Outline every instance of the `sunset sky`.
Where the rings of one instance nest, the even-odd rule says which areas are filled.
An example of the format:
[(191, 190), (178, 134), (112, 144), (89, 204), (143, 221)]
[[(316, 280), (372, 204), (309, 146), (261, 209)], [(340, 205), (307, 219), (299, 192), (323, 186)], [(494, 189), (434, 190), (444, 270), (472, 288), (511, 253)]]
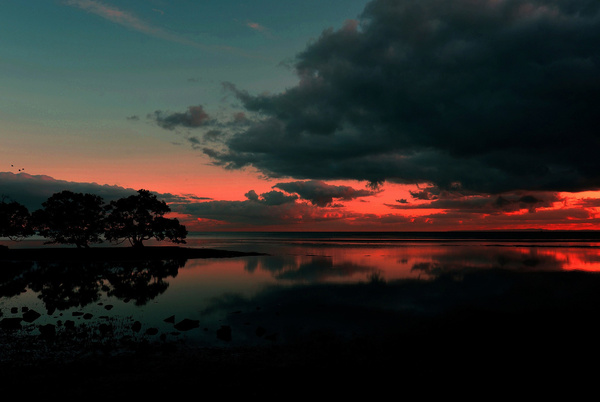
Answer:
[(600, 3), (596, 0), (253, 0), (198, 1), (194, 0), (10, 0), (2, 2), (0, 17), (0, 196), (23, 203), (33, 212), (53, 193), (64, 189), (100, 194), (108, 201), (145, 188), (163, 197), (190, 231), (241, 230), (363, 230), (386, 231), (504, 229), (600, 229)]

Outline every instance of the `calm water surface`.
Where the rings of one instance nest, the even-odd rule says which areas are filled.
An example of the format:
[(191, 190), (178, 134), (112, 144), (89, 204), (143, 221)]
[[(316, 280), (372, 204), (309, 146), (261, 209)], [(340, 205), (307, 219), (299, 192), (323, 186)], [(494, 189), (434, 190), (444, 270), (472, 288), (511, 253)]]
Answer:
[[(348, 311), (371, 309), (416, 309), (435, 308), (401, 292), (391, 297), (389, 292), (364, 291), (365, 287), (411, 280), (432, 281), (441, 276), (461, 272), (507, 270), (518, 272), (559, 271), (600, 271), (600, 243), (593, 239), (558, 239), (412, 238), (404, 236), (363, 234), (230, 234), (196, 234), (189, 237), (187, 247), (193, 247), (262, 252), (270, 255), (222, 259), (196, 259), (184, 261), (162, 261), (140, 265), (23, 263), (3, 261), (0, 271), (0, 318), (20, 317), (27, 308), (42, 314), (32, 322), (24, 322), (23, 332), (37, 334), (41, 325), (53, 324), (60, 328), (67, 321), (75, 321), (76, 325), (96, 325), (109, 322), (116, 335), (142, 336), (152, 339), (180, 339), (200, 345), (242, 345), (279, 341), (320, 326), (351, 333), (358, 331), (366, 322), (346, 315)], [(27, 240), (19, 243), (1, 242), (15, 248), (39, 247), (41, 241)], [(214, 335), (224, 326), (231, 328), (231, 339), (225, 341)], [(192, 329), (177, 329), (174, 325), (185, 319), (196, 323)], [(134, 322), (141, 323), (141, 329), (132, 333), (131, 329)]]

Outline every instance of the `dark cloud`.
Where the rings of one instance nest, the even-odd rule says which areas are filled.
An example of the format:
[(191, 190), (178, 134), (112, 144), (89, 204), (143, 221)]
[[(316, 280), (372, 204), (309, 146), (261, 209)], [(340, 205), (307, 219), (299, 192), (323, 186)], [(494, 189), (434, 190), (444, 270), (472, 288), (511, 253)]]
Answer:
[(413, 191), (409, 190), (409, 192), (414, 199), (421, 200), (428, 200), (437, 199), (438, 197), (437, 195), (432, 193), (430, 190), (424, 189), (425, 190)]
[[(4, 197), (8, 200), (16, 201), (24, 205), (31, 211), (41, 208), (43, 203), (53, 194), (65, 190), (84, 193), (89, 193), (101, 196), (107, 202), (131, 195), (135, 194), (138, 189), (125, 188), (114, 185), (102, 185), (95, 183), (89, 183), (73, 182), (55, 179), (49, 176), (43, 175), (32, 175), (24, 173), (15, 174), (8, 172), (0, 172), (0, 196)], [(163, 194), (155, 193), (159, 198), (168, 202), (181, 202), (190, 199), (195, 199), (188, 196), (180, 196), (167, 193)], [(195, 197), (196, 200), (203, 198)]]
[(233, 121), (235, 124), (244, 125), (249, 124), (252, 122), (248, 118), (245, 113), (241, 112), (235, 112), (233, 116)]
[(123, 188), (118, 186), (102, 185), (94, 183), (82, 183), (59, 180), (43, 175), (32, 175), (24, 173), (15, 174), (8, 172), (0, 172), (0, 195), (7, 197), (8, 199), (16, 201), (24, 205), (31, 211), (42, 207), (42, 203), (48, 199), (52, 194), (65, 190), (69, 190), (75, 192), (90, 193), (98, 195), (109, 201), (134, 194), (136, 190)]
[(203, 139), (208, 142), (213, 142), (217, 141), (222, 133), (218, 130), (210, 130), (204, 134)]
[(546, 192), (537, 194), (507, 193), (499, 195), (467, 195), (444, 192), (437, 196), (433, 196), (426, 190), (416, 193), (411, 193), (416, 199), (430, 201), (427, 203), (410, 204), (404, 203), (400, 205), (394, 204), (386, 204), (390, 208), (407, 210), (412, 209), (441, 209), (462, 214), (468, 213), (483, 214), (495, 214), (525, 210), (529, 212), (536, 212), (538, 208), (549, 208), (554, 206), (554, 203), (564, 201), (558, 194)]
[(251, 201), (262, 203), (268, 205), (280, 205), (294, 202), (299, 198), (295, 195), (286, 195), (282, 192), (273, 190), (269, 192), (263, 193), (259, 196), (253, 189), (244, 195)]
[(201, 140), (196, 136), (188, 136), (186, 139), (188, 142), (192, 147), (192, 148), (196, 149), (201, 146)]
[(371, 190), (358, 190), (349, 186), (335, 185), (330, 185), (321, 181), (315, 180), (309, 181), (299, 181), (284, 183), (279, 183), (272, 187), (281, 189), (288, 193), (293, 193), (298, 194), (301, 198), (309, 201), (314, 205), (324, 207), (333, 205), (333, 200), (349, 201), (361, 197), (371, 196), (378, 192)]
[(190, 106), (186, 112), (180, 113), (169, 113), (162, 111), (156, 111), (153, 113), (148, 115), (148, 118), (152, 119), (160, 126), (166, 129), (172, 130), (177, 127), (196, 128), (207, 124), (210, 119), (208, 114), (204, 110), (202, 106)]
[(201, 219), (217, 222), (216, 226), (223, 228), (231, 227), (240, 228), (258, 226), (262, 228), (272, 226), (284, 227), (295, 224), (307, 225), (311, 223), (345, 219), (346, 215), (340, 213), (334, 217), (330, 214), (306, 203), (300, 203), (288, 198), (286, 199), (284, 194), (277, 195), (266, 193), (259, 196), (252, 190), (246, 194), (247, 200), (243, 201), (209, 201), (205, 202), (173, 204), (172, 207), (174, 211)]
[[(299, 84), (282, 93), (253, 95), (231, 84), (226, 84), (248, 112), (257, 114), (261, 119), (225, 138), (225, 148), (203, 148), (215, 163), (230, 168), (253, 166), (271, 177), (292, 177), (298, 179), (352, 179), (373, 182), (430, 183), (444, 190), (458, 186), (466, 190), (495, 194), (516, 190), (575, 191), (600, 188), (600, 160), (596, 155), (600, 142), (596, 126), (600, 108), (600, 3), (596, 0), (453, 0), (374, 0), (368, 4), (357, 22), (351, 21), (338, 30), (328, 29), (297, 56), (294, 66), (299, 79)], [(171, 119), (164, 117), (156, 121), (167, 128), (172, 128)]]

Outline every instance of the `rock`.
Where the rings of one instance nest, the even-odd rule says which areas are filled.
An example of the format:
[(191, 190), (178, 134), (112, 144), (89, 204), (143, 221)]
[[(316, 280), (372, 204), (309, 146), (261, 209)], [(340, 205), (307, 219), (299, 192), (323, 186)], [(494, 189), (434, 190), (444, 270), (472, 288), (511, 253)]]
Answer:
[(227, 325), (222, 325), (217, 331), (217, 338), (224, 341), (231, 341), (232, 337), (232, 334), (231, 327)]
[(33, 322), (41, 316), (42, 315), (34, 310), (27, 310), (23, 315), (23, 320), (29, 323)]
[(18, 308), (16, 307), (12, 307), (11, 309), (11, 313), (14, 314), (18, 313)]
[(85, 313), (87, 314), (84, 314), (83, 318), (87, 320), (91, 319), (93, 316), (93, 314), (89, 313)]
[(174, 323), (175, 321), (175, 316), (173, 315), (169, 317), (168, 316), (165, 320), (164, 318), (164, 322), (170, 323)]
[(114, 306), (109, 304), (109, 305), (104, 306), (105, 309), (107, 310), (111, 310)]
[(72, 320), (66, 320), (64, 323), (65, 328), (69, 330), (74, 329), (75, 327), (75, 322)]
[(132, 329), (134, 332), (138, 332), (142, 329), (141, 328), (142, 325), (140, 321), (135, 321), (132, 326)]
[(175, 329), (179, 330), (180, 331), (185, 331), (200, 327), (199, 326), (199, 320), (195, 320), (187, 319), (187, 318), (174, 325)]

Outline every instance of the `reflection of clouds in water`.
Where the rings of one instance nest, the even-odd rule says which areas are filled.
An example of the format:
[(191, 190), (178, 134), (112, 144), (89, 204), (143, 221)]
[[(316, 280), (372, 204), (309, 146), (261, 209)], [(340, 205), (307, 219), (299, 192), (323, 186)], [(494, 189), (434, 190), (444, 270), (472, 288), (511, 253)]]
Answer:
[(351, 277), (358, 273), (362, 274), (372, 272), (371, 268), (362, 266), (348, 262), (343, 262), (339, 264), (334, 263), (333, 258), (321, 257), (313, 257), (308, 261), (300, 263), (296, 270), (292, 271), (286, 271), (277, 276), (280, 279), (299, 281), (319, 282), (326, 279)]
[(318, 282), (336, 278), (347, 278), (355, 276), (357, 274), (366, 274), (374, 272), (374, 268), (361, 265), (346, 261), (336, 262), (335, 258), (327, 256), (269, 256), (265, 257), (246, 259), (245, 271), (252, 273), (258, 269), (262, 269), (271, 273), (274, 278), (281, 280), (300, 282)]
[(325, 330), (344, 335), (356, 334), (369, 329), (376, 329), (388, 322), (391, 315), (384, 296), (378, 292), (386, 286), (382, 284), (346, 284), (312, 283), (287, 286), (270, 286), (249, 299), (237, 294), (212, 299), (209, 306), (201, 313), (224, 316), (223, 323), (231, 326), (234, 340), (253, 341), (259, 343), (267, 341), (256, 336), (256, 329), (264, 327), (265, 335), (272, 335), (279, 342), (291, 341), (316, 331)]
[(434, 255), (427, 261), (415, 262), (412, 267), (412, 271), (419, 272), (433, 276), (450, 273), (467, 269), (471, 270), (494, 269), (498, 268), (521, 271), (559, 271), (563, 269), (563, 262), (557, 256), (556, 252), (549, 253), (533, 247), (521, 248), (489, 247), (458, 247), (448, 249), (447, 252)]
[(494, 317), (510, 317), (509, 313), (516, 313), (518, 318), (524, 314), (544, 312), (543, 317), (556, 317), (556, 312), (572, 311), (576, 313), (591, 306), (590, 301), (600, 301), (600, 295), (597, 291), (600, 281), (600, 276), (593, 273), (556, 271), (488, 269), (483, 270), (463, 269), (456, 268), (451, 275), (444, 275), (425, 281), (407, 279), (338, 284), (328, 283), (308, 283), (267, 287), (252, 297), (232, 296), (212, 300), (209, 308), (211, 313), (227, 317), (224, 322), (232, 327), (233, 338), (260, 341), (254, 332), (258, 327), (264, 328), (267, 333), (277, 334), (279, 340), (284, 342), (301, 338), (317, 331), (329, 331), (343, 336), (361, 334), (383, 334), (387, 331), (409, 331), (414, 323), (416, 328), (426, 320), (449, 314), (467, 314), (465, 324), (477, 326), (477, 320), (483, 319), (489, 312)]
[(256, 271), (258, 268), (274, 274), (283, 271), (296, 269), (297, 265), (295, 256), (290, 256), (282, 255), (280, 256), (274, 256), (256, 257), (246, 258), (246, 263), (245, 270), (251, 273)]
[[(314, 254), (304, 253), (292, 253), (245, 259), (246, 271), (252, 273), (259, 271), (268, 272), (274, 279), (294, 281), (334, 281), (344, 279), (363, 279), (373, 272), (379, 272), (385, 279), (414, 278), (428, 279), (434, 276), (465, 268), (474, 270), (499, 268), (515, 270), (570, 270), (575, 269), (600, 270), (600, 254), (597, 249), (584, 248), (519, 245), (450, 245), (446, 244), (436, 245), (426, 245), (389, 247), (363, 249), (354, 247), (327, 247)], [(310, 248), (304, 251), (315, 251)]]

